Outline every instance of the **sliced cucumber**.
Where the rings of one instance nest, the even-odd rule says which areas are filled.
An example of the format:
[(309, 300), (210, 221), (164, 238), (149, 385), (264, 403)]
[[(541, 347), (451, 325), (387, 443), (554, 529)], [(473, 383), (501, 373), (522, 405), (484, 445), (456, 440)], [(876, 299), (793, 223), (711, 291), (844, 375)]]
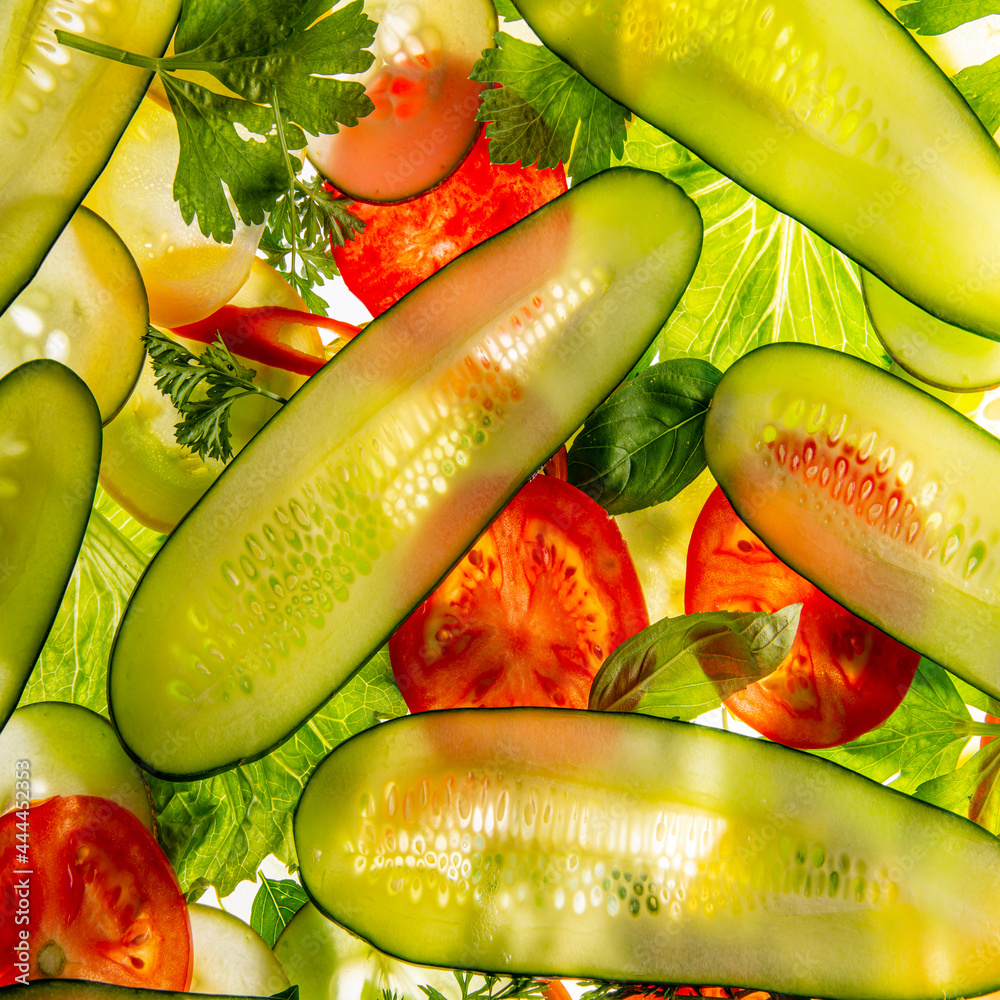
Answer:
[(957, 90), (893, 17), (872, 0), (840, 0), (834, 15), (825, 0), (712, 0), (704, 5), (650, 0), (517, 0), (517, 7), (541, 40), (603, 91), (667, 133), (754, 194), (805, 224), (908, 298), (948, 322), (1000, 340), (1000, 151)]
[(135, 262), (121, 239), (101, 218), (86, 208), (80, 208), (56, 241), (29, 285), (0, 317), (0, 376), (26, 361), (46, 356), (69, 366), (86, 382), (97, 399), (103, 422), (107, 423), (123, 405), (137, 381), (146, 352), (142, 341), (149, 320), (146, 293)]
[(539, 709), (477, 710), (424, 713), (385, 723), (344, 742), (313, 772), (296, 810), (294, 831), (303, 884), (320, 910), (383, 950), (412, 962), (500, 972), (667, 983), (737, 985), (808, 997), (908, 1000), (980, 995), (1000, 985), (1000, 912), (995, 889), (1000, 872), (1000, 841), (969, 822), (810, 755), (720, 730), (635, 715)]
[(109, 5), (88, 3), (84, 9), (70, 0), (5, 0), (0, 8), (0, 133), (3, 137), (3, 155), (0, 159), (0, 313), (28, 283), (111, 154), (149, 83), (149, 72), (67, 48), (56, 41), (56, 27), (143, 55), (162, 55), (178, 17), (180, 0), (125, 0)]
[(78, 376), (57, 361), (41, 360), (26, 363), (0, 379), (0, 726), (10, 717), (53, 622), (77, 558), (93, 502), (101, 453), (100, 413), (90, 391)]
[(888, 353), (901, 367), (925, 383), (946, 390), (968, 392), (992, 388), (1000, 385), (1000, 344), (941, 321), (897, 293), (869, 272), (862, 270), (862, 287), (869, 315), (880, 340)]
[(341, 128), (337, 134), (308, 138), (307, 155), (320, 172), (341, 191), (365, 202), (397, 202), (418, 196), (445, 180), (459, 165), (471, 149), (482, 127), (477, 118), (483, 84), (468, 79), (483, 49), (493, 48), (498, 19), (491, 0), (366, 0), (365, 13), (378, 22), (374, 47), (375, 62), (360, 78), (376, 108), (352, 128)]
[(432, 988), (447, 1000), (463, 1000), (455, 976), (451, 971), (416, 966), (385, 955), (330, 920), (311, 904), (306, 904), (289, 922), (275, 944), (275, 952), (285, 969), (291, 982), (299, 987), (300, 1000), (382, 1000), (386, 997), (394, 997), (398, 1000), (427, 1000), (428, 995), (422, 987)]
[(996, 697), (1000, 697), (1000, 514), (993, 489), (1000, 476), (1000, 441), (939, 400), (883, 370), (838, 352), (803, 344), (777, 344), (757, 349), (736, 362), (720, 381), (706, 421), (705, 444), (709, 467), (739, 515), (777, 556), (853, 612)]
[(0, 814), (17, 805), (14, 776), (16, 760), (27, 760), (30, 765), (30, 800), (40, 800), (55, 796), (86, 795), (109, 799), (136, 815), (151, 832), (155, 832), (149, 793), (142, 772), (123, 752), (109, 723), (98, 714), (79, 705), (60, 702), (42, 702), (21, 707), (14, 712), (0, 733)]
[(215, 907), (191, 903), (189, 910), (194, 965), (190, 992), (202, 994), (223, 994), (237, 996), (270, 996), (288, 988), (289, 980), (275, 954), (258, 933), (236, 916)]
[[(183, 1000), (191, 995), (187, 992), (140, 988), (107, 984), (93, 981), (66, 979), (40, 979), (31, 981), (29, 985), (11, 985), (0, 987), (0, 1000)], [(216, 996), (213, 1000), (227, 1000), (222, 996)], [(262, 996), (259, 1000), (270, 1000)]]
[(670, 313), (689, 279), (700, 249), (701, 225), (697, 209), (681, 190), (653, 173), (621, 169), (603, 173), (450, 263), (371, 324), (301, 389), (244, 449), (162, 547), (138, 586), (117, 635), (110, 663), (109, 706), (123, 744), (149, 771), (168, 776), (207, 774), (261, 756), (288, 737), (355, 672), (463, 553), (510, 496), (623, 378)]

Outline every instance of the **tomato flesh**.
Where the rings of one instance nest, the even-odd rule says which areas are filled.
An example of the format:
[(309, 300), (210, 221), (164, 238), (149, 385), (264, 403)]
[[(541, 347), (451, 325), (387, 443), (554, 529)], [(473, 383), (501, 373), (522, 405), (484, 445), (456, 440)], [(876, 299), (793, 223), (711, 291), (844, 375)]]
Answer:
[(333, 246), (334, 257), (346, 284), (375, 317), (386, 310), (403, 295), (461, 253), (510, 226), (568, 189), (562, 167), (544, 171), (512, 165), (491, 165), (487, 139), (482, 135), (460, 168), (451, 177), (428, 194), (401, 204), (386, 206), (357, 203), (350, 210), (367, 224), (365, 231), (343, 247)]
[(0, 818), (0, 902), (16, 919), (0, 921), (0, 985), (38, 978), (84, 979), (129, 986), (185, 991), (190, 984), (193, 963), (189, 920), (185, 901), (171, 866), (151, 834), (133, 814), (109, 800), (90, 796), (53, 797), (24, 811), (12, 811)]
[(551, 476), (536, 476), (520, 491), (442, 584), (397, 631), (388, 644), (393, 670), (403, 696), (412, 711), (454, 707), (532, 705), (586, 708), (594, 675), (608, 654), (619, 644), (649, 624), (641, 586), (616, 524), (596, 502), (568, 483)]
[(854, 739), (884, 722), (904, 698), (915, 673), (920, 655), (853, 615), (777, 559), (738, 517), (721, 490), (714, 489), (695, 525), (688, 551), (685, 600), (687, 613), (718, 610), (773, 612), (792, 603), (803, 603), (796, 642), (783, 663), (769, 677), (726, 699), (727, 708), (763, 736), (802, 749), (831, 747)]

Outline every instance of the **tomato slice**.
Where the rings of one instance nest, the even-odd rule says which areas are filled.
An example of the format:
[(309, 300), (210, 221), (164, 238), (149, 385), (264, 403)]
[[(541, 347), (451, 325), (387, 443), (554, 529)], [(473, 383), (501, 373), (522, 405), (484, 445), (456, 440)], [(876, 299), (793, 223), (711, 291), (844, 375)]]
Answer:
[(919, 655), (849, 612), (777, 559), (738, 517), (720, 489), (714, 489), (696, 522), (688, 551), (685, 599), (687, 613), (716, 610), (773, 611), (800, 601), (803, 605), (796, 642), (787, 658), (773, 674), (725, 701), (732, 713), (769, 739), (800, 748), (823, 748), (845, 743), (880, 725), (899, 705), (909, 688), (919, 661)]
[(460, 168), (449, 179), (424, 196), (396, 205), (354, 204), (350, 210), (367, 224), (365, 231), (343, 247), (333, 246), (334, 258), (348, 287), (375, 316), (385, 311), (403, 295), (461, 253), (510, 226), (568, 189), (562, 167), (541, 171), (516, 165), (491, 165), (487, 139), (482, 135)]
[(649, 624), (641, 587), (617, 525), (596, 502), (570, 484), (551, 476), (536, 476), (520, 491), (442, 584), (396, 632), (388, 644), (392, 667), (404, 699), (412, 711), (454, 707), (532, 705), (586, 708), (593, 676), (607, 655), (619, 644)]
[(190, 984), (193, 964), (189, 920), (185, 901), (169, 862), (150, 833), (135, 816), (110, 800), (89, 796), (54, 797), (22, 811), (9, 812), (0, 819), (0, 905), (15, 918), (0, 920), (0, 986), (37, 978), (86, 979), (122, 985), (184, 991)]

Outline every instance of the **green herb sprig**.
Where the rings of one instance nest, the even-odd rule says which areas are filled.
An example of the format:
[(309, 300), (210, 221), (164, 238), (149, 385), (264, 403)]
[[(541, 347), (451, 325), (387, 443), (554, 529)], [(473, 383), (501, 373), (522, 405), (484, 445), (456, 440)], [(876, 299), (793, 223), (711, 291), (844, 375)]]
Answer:
[(233, 456), (229, 420), (232, 405), (239, 399), (252, 395), (261, 395), (283, 404), (286, 399), (255, 384), (256, 371), (241, 364), (220, 337), (200, 357), (152, 327), (148, 328), (144, 341), (154, 369), (156, 386), (172, 400), (183, 419), (174, 427), (178, 444), (187, 446), (204, 459), (214, 458), (227, 463)]

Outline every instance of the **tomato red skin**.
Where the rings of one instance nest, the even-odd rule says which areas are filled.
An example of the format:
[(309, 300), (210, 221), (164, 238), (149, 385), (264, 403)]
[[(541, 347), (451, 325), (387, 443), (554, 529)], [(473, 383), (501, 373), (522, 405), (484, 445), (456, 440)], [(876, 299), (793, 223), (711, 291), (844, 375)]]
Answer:
[(54, 797), (0, 817), (0, 986), (23, 980), (25, 959), (29, 968), (27, 979), (47, 978), (38, 965), (44, 948), (60, 956), (61, 968), (45, 970), (60, 978), (83, 979), (122, 985), (173, 990), (189, 989), (193, 965), (189, 920), (185, 901), (170, 863), (141, 821), (113, 801), (89, 796)]
[(696, 522), (689, 547), (685, 591), (687, 613), (716, 610), (773, 611), (799, 601), (803, 605), (795, 644), (781, 666), (768, 678), (727, 699), (726, 707), (763, 736), (803, 750), (830, 747), (851, 741), (885, 722), (906, 695), (920, 659), (919, 655), (850, 613), (777, 559), (740, 520), (718, 487), (710, 496)]
[(396, 632), (389, 642), (390, 659), (398, 686), (411, 711), (458, 707), (493, 707), (531, 704), (586, 709), (594, 673), (616, 646), (649, 624), (641, 585), (615, 521), (586, 494), (556, 477), (539, 475), (528, 482), (438, 588)]
[(333, 254), (346, 285), (376, 317), (386, 310), (407, 292), (464, 251), (508, 227), (568, 189), (562, 167), (540, 171), (533, 167), (522, 168), (518, 165), (494, 165), (489, 162), (488, 139), (482, 134), (459, 169), (447, 180), (423, 196), (395, 205), (354, 204), (350, 211), (366, 223), (365, 231), (343, 247), (332, 246)]

